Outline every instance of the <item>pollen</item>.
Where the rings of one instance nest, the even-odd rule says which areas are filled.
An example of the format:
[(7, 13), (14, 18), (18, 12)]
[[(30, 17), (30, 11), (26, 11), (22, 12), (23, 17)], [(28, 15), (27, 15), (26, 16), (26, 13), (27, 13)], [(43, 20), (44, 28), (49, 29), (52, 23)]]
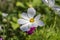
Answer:
[(31, 18), (30, 21), (32, 24), (34, 22), (34, 18)]

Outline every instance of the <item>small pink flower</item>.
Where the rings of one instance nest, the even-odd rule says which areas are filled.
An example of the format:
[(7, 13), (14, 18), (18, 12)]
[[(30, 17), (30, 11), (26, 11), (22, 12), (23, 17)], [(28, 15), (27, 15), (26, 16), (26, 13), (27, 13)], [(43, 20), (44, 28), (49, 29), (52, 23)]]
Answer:
[(31, 27), (29, 31), (26, 31), (26, 33), (30, 35), (34, 32), (35, 28), (36, 27), (32, 27), (32, 29)]
[(1, 38), (0, 36), (0, 40), (3, 40), (2, 36)]

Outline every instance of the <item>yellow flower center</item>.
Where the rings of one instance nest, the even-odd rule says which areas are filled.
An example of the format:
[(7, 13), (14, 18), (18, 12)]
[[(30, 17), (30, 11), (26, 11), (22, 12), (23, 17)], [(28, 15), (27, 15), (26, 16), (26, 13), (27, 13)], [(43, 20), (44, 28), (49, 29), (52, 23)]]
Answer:
[(30, 21), (32, 24), (34, 22), (34, 18), (31, 18)]

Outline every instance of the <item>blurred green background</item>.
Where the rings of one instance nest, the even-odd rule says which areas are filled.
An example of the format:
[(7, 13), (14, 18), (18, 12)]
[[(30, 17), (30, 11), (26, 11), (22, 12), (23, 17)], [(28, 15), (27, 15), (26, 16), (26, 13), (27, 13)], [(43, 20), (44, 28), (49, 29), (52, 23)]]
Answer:
[[(2, 29), (4, 30), (0, 30), (0, 36), (5, 40), (60, 40), (60, 15), (54, 13), (57, 13), (55, 12), (49, 7), (42, 2), (42, 0), (0, 0), (0, 25), (2, 25)], [(41, 19), (45, 24), (45, 26), (36, 28), (36, 29), (33, 34), (29, 35), (24, 32), (20, 30), (20, 26), (17, 22), (17, 21), (20, 17), (20, 14), (22, 14), (22, 12), (27, 12), (27, 8), (28, 10), (30, 3), (33, 7), (33, 9), (34, 7), (37, 12), (37, 14), (41, 14), (42, 16), (41, 15)], [(55, 4), (60, 6), (60, 0), (55, 0)], [(9, 15), (7, 17), (3, 17), (2, 14), (2, 13), (6, 13)]]

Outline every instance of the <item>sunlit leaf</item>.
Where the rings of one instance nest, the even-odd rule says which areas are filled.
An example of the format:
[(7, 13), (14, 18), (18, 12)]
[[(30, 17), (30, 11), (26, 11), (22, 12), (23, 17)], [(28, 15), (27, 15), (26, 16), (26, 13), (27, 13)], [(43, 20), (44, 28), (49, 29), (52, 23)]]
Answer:
[(23, 3), (19, 2), (16, 2), (16, 6), (23, 7), (24, 8), (25, 7)]
[(41, 2), (40, 0), (33, 0), (32, 5), (35, 6), (39, 6)]
[(12, 26), (12, 27), (14, 30), (18, 28), (19, 26), (19, 24), (18, 23), (10, 22)]

